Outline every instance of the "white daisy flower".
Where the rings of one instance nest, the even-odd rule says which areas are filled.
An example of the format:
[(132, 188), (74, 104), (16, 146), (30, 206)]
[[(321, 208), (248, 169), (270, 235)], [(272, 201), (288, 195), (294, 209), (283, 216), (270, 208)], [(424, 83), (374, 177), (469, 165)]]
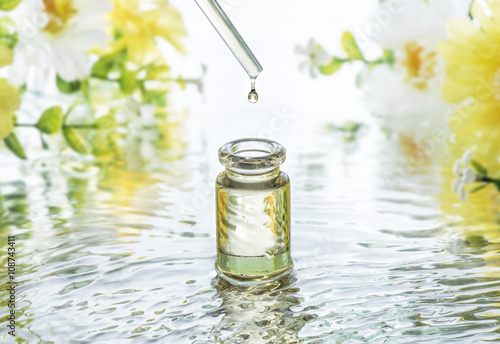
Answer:
[(318, 68), (327, 64), (332, 61), (332, 56), (325, 51), (322, 46), (316, 43), (312, 37), (308, 43), (307, 47), (296, 46), (295, 51), (298, 54), (306, 55), (308, 58), (308, 60), (301, 62), (299, 66), (300, 71), (303, 71), (306, 66), (309, 66), (309, 73), (312, 78), (315, 78), (318, 74)]
[(468, 200), (467, 199), (467, 194), (465, 190), (465, 185), (471, 184), (477, 181), (477, 176), (472, 168), (467, 167), (471, 157), (472, 152), (468, 150), (464, 153), (463, 157), (455, 162), (453, 168), (453, 172), (457, 177), (452, 182), (452, 189), (453, 193), (458, 193), (459, 197), (464, 201)]
[[(438, 43), (447, 39), (446, 24), (451, 17), (463, 17), (467, 16), (470, 4), (469, 0), (405, 0), (400, 3), (401, 10), (391, 16), (390, 21), (377, 32), (373, 33), (370, 38), (383, 50), (390, 50), (394, 52), (395, 61), (393, 66), (381, 65), (366, 69), (360, 76), (360, 84), (365, 96), (365, 102), (372, 112), (381, 117), (381, 126), (390, 128), (396, 132), (404, 134), (416, 140), (426, 137), (430, 131), (439, 128), (447, 131), (447, 119), (443, 116), (452, 108), (441, 99), (441, 91), (445, 78), (444, 62), (437, 54), (436, 50)], [(382, 3), (379, 11), (389, 11), (390, 3)]]
[(109, 0), (24, 0), (13, 12), (11, 16), (18, 23), (19, 40), (14, 49), (14, 63), (9, 67), (8, 78), (11, 83), (21, 85), (29, 81), (34, 82), (57, 73), (63, 80), (72, 81), (84, 79), (90, 74), (92, 64), (87, 54), (90, 49), (97, 46), (105, 46), (109, 38), (105, 30), (107, 26), (106, 15), (113, 7)]

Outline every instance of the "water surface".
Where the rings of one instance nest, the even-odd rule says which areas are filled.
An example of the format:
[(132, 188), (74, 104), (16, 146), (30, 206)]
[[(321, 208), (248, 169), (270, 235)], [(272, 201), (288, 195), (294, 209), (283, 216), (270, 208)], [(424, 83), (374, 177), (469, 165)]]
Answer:
[[(292, 181), (292, 251), (295, 267), (292, 273), (273, 283), (245, 289), (232, 286), (216, 278), (213, 267), (215, 256), (214, 173), (216, 153), (188, 149), (184, 157), (168, 162), (150, 172), (131, 172), (108, 168), (91, 177), (73, 178), (40, 168), (22, 168), (15, 162), (2, 165), (0, 192), (0, 215), (1, 247), (5, 252), (7, 235), (16, 235), (18, 272), (17, 279), (18, 343), (96, 343), (115, 342), (126, 343), (286, 343), (487, 343), (500, 341), (500, 289), (498, 253), (500, 245), (474, 234), (474, 219), (449, 221), (439, 210), (440, 179), (438, 162), (432, 160), (415, 167), (413, 173), (394, 179), (400, 165), (401, 152), (379, 135), (366, 135), (357, 142), (345, 145), (331, 133), (321, 133), (306, 142), (297, 140), (295, 146), (288, 145), (288, 161), (285, 168)], [(6, 318), (2, 316), (2, 338), (6, 343), (12, 340), (5, 334)], [(2, 292), (2, 315), (6, 314), (6, 292)]]

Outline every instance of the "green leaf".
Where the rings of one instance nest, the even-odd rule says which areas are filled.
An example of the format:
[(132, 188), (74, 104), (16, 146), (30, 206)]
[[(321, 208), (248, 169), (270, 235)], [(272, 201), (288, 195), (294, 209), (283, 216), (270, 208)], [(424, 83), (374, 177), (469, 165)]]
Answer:
[(331, 62), (326, 65), (319, 67), (319, 70), (322, 74), (327, 75), (331, 75), (338, 71), (343, 65), (345, 61), (346, 60), (341, 59), (337, 57), (334, 57)]
[(81, 89), (81, 81), (78, 80), (69, 82), (64, 80), (58, 75), (56, 77), (56, 83), (58, 88), (62, 93), (69, 94), (73, 93)]
[(361, 128), (362, 124), (358, 122), (351, 121), (347, 121), (344, 125), (344, 131), (355, 133)]
[(120, 29), (116, 28), (114, 34), (115, 41), (116, 40), (118, 40), (122, 38), (123, 36), (123, 34)]
[(19, 91), (20, 94), (24, 94), (26, 92), (27, 88), (27, 84), (25, 82), (24, 84), (20, 86), (18, 91)]
[(472, 235), (466, 237), (465, 242), (466, 246), (468, 246), (472, 248), (481, 248), (490, 245), (491, 243), (482, 236), (480, 235)]
[(120, 72), (121, 66), (125, 63), (126, 53), (125, 49), (120, 51), (101, 56), (97, 62), (93, 65), (92, 70), (92, 76), (104, 79), (108, 79), (110, 72)]
[(97, 120), (96, 124), (98, 129), (104, 131), (111, 131), (115, 129), (117, 125), (115, 118), (111, 115), (105, 115)]
[(16, 44), (18, 40), (18, 34), (16, 30), (16, 25), (13, 19), (6, 17), (2, 17), (0, 20), (0, 43), (6, 46), (12, 50)]
[(474, 170), (479, 176), (483, 177), (487, 176), (488, 172), (486, 168), (482, 165), (476, 161), (472, 160), (471, 159), (470, 163)]
[(82, 154), (89, 154), (89, 148), (85, 141), (84, 137), (75, 129), (70, 127), (63, 127), (63, 134), (66, 141), (71, 148), (76, 152)]
[(18, 157), (22, 159), (26, 159), (27, 157), (23, 147), (17, 138), (17, 137), (12, 131), (8, 137), (4, 139), (4, 142), (10, 151), (12, 152)]
[(167, 98), (165, 94), (165, 92), (151, 91), (144, 91), (143, 96), (143, 100), (145, 104), (152, 104), (158, 107), (163, 107), (167, 105)]
[(63, 112), (62, 108), (58, 106), (54, 106), (44, 111), (44, 112), (35, 126), (43, 133), (51, 135), (57, 133), (60, 129), (62, 125), (63, 119)]
[(360, 129), (361, 129), (362, 125), (361, 123), (351, 121), (347, 121), (342, 128), (343, 132), (344, 132), (343, 139), (344, 141), (348, 142), (353, 141), (357, 138), (357, 134)]
[(394, 51), (392, 50), (384, 50), (383, 53), (383, 58), (386, 63), (390, 66), (392, 67), (393, 66), (395, 62), (395, 58)]
[(145, 80), (158, 80), (167, 77), (170, 70), (169, 66), (165, 64), (162, 64), (158, 65), (151, 65), (147, 67), (146, 71), (147, 71)]
[(103, 55), (92, 67), (92, 75), (95, 77), (107, 79), (109, 74), (112, 70), (114, 66), (114, 64), (113, 55)]
[(121, 73), (120, 83), (120, 87), (122, 91), (125, 95), (129, 95), (135, 91), (138, 88), (139, 84), (137, 80), (137, 74), (139, 74), (135, 71), (132, 71), (123, 66)]
[(500, 192), (500, 181), (496, 180), (498, 181), (493, 182), (493, 183), (499, 192)]
[(389, 127), (383, 126), (385, 127), (381, 127), (382, 132), (384, 133), (387, 139), (390, 139), (391, 138), (393, 133), (393, 129), (392, 129)]
[(18, 6), (21, 1), (22, 0), (0, 0), (0, 10), (5, 11), (9, 11), (14, 9)]
[(349, 61), (360, 60), (364, 60), (364, 57), (353, 35), (350, 31), (345, 31), (342, 36), (341, 41), (341, 45), (349, 60)]
[(488, 186), (488, 183), (483, 183), (485, 184), (482, 184), (476, 187), (469, 191), (469, 193), (474, 193), (478, 192)]
[(177, 84), (179, 85), (182, 90), (185, 90), (187, 86), (187, 84), (186, 80), (181, 77), (178, 77), (176, 80)]

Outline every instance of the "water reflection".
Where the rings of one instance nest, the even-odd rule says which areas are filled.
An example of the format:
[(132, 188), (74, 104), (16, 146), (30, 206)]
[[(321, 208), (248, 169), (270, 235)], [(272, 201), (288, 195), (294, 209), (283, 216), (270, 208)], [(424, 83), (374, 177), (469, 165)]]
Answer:
[(291, 308), (300, 305), (303, 299), (298, 296), (299, 289), (295, 285), (297, 278), (290, 272), (276, 280), (248, 287), (235, 286), (218, 276), (213, 282), (217, 292), (214, 298), (222, 301), (221, 305), (209, 314), (215, 317), (222, 315), (222, 319), (211, 331), (211, 337), (218, 343), (230, 344), (235, 343), (250, 343), (254, 344), (267, 343), (285, 343), (289, 344), (302, 343), (299, 337), (299, 331), (309, 321), (315, 318), (314, 315), (295, 312)]
[[(16, 235), (19, 250), (18, 341), (28, 343), (94, 343), (98, 342), (202, 344), (213, 343), (415, 343), (420, 342), (457, 344), (500, 341), (499, 225), (496, 221), (467, 214), (467, 221), (455, 218), (443, 223), (435, 195), (440, 192), (436, 160), (423, 161), (411, 170), (400, 170), (405, 156), (392, 151), (382, 142), (372, 140), (346, 155), (331, 138), (317, 137), (325, 149), (318, 151), (318, 141), (312, 141), (295, 152), (291, 149), (289, 170), (292, 180), (292, 251), (295, 267), (292, 274), (265, 285), (243, 288), (214, 277), (215, 241), (213, 180), (206, 152), (191, 153), (190, 158), (170, 162), (158, 171), (130, 172), (120, 168), (101, 168), (98, 175), (77, 174), (70, 176), (28, 172), (24, 175), (9, 174), (12, 178), (0, 184), (0, 249), (5, 250), (7, 235)], [(5, 328), (5, 292), (0, 292), (1, 327)]]

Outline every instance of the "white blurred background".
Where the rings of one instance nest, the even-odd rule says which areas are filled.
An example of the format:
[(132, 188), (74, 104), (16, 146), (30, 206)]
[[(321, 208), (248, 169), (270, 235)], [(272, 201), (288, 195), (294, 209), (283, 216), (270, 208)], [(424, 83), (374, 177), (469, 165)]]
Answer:
[[(300, 62), (306, 60), (306, 56), (294, 52), (296, 45), (305, 46), (312, 37), (332, 54), (344, 56), (340, 47), (340, 38), (343, 31), (361, 29), (377, 4), (377, 0), (367, 0), (350, 2), (339, 0), (220, 0), (221, 5), (262, 65), (264, 70), (257, 80), (257, 91), (260, 97), (258, 104), (250, 104), (247, 100), (250, 84), (249, 78), (193, 0), (172, 0), (171, 2), (182, 14), (188, 33), (186, 44), (188, 56), (180, 56), (165, 43), (162, 50), (173, 66), (173, 76), (195, 77), (201, 74), (200, 64), (206, 65), (207, 71), (203, 81), (204, 89), (203, 95), (194, 97), (192, 92), (177, 93), (171, 100), (180, 107), (189, 105), (189, 119), (186, 125), (187, 134), (211, 133), (207, 143), (209, 152), (216, 152), (217, 148), (226, 142), (242, 137), (269, 136), (272, 131), (272, 138), (287, 146), (290, 140), (305, 140), (324, 124), (333, 123), (340, 125), (347, 121), (367, 122), (369, 117), (361, 102), (361, 95), (355, 85), (355, 78), (362, 65), (346, 66), (334, 76), (320, 76), (315, 79), (311, 78), (306, 67), (302, 73), (298, 67)], [(276, 111), (285, 112), (287, 118), (293, 117), (292, 121), (274, 119)]]

